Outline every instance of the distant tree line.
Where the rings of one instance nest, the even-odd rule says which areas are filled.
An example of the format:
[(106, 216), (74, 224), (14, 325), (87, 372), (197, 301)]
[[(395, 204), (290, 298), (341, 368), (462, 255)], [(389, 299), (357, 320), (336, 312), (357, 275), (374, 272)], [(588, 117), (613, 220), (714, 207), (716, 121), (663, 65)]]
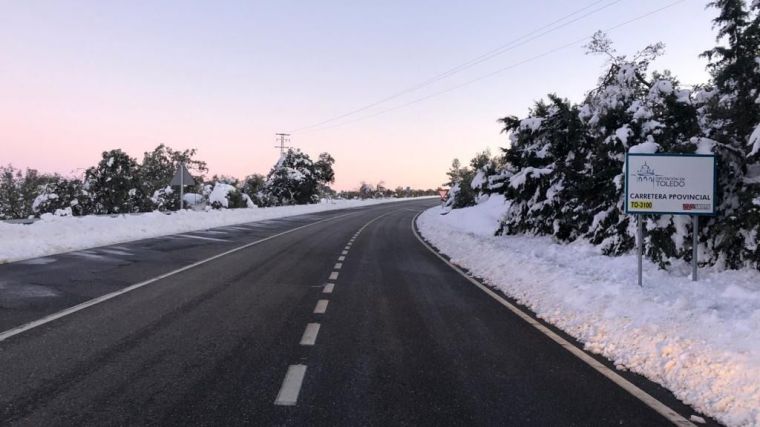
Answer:
[[(609, 67), (581, 103), (577, 104), (553, 94), (535, 104), (528, 117), (507, 116), (499, 120), (510, 142), (497, 159), (476, 158), (464, 169), (457, 161), (449, 172), (451, 189), (450, 206), (456, 208), (475, 204), (479, 198), (494, 194), (503, 194), (509, 203), (498, 233), (549, 235), (562, 242), (583, 239), (601, 247), (604, 253), (616, 256), (634, 248), (636, 229), (634, 217), (625, 214), (623, 181), (625, 156), (627, 151), (715, 154), (718, 162), (717, 216), (702, 219), (698, 237), (701, 263), (722, 268), (760, 267), (760, 1), (716, 0), (708, 4), (719, 12), (713, 23), (718, 32), (718, 45), (702, 54), (708, 59), (711, 81), (686, 89), (670, 71), (650, 72), (650, 65), (665, 49), (661, 43), (652, 44), (631, 57), (619, 54), (604, 33), (597, 33), (587, 47), (588, 53), (609, 57)], [(683, 216), (645, 216), (645, 255), (664, 268), (677, 259), (691, 261), (691, 222)]]
[(119, 149), (104, 152), (98, 164), (87, 169), (82, 177), (66, 177), (56, 174), (41, 174), (34, 169), (19, 170), (10, 165), (0, 167), (0, 219), (22, 219), (49, 213), (59, 215), (115, 214), (175, 210), (180, 207), (179, 187), (168, 185), (182, 163), (194, 177), (196, 183), (185, 188), (185, 206), (208, 209), (261, 207), (313, 203), (336, 193), (328, 185), (334, 181), (334, 159), (329, 153), (321, 153), (317, 161), (312, 161), (308, 155), (294, 148), (283, 154), (267, 175), (253, 174), (241, 179), (218, 174), (207, 179), (208, 168), (206, 162), (198, 159), (196, 149), (178, 151), (162, 144), (152, 151), (144, 153), (142, 161), (138, 161)]
[(386, 187), (384, 182), (382, 181), (374, 185), (368, 182), (362, 181), (358, 189), (351, 191), (342, 191), (337, 194), (338, 197), (348, 199), (363, 199), (386, 198), (397, 198), (418, 197), (438, 195), (437, 190), (433, 189), (414, 189), (408, 186), (406, 187), (399, 186), (394, 189)]
[(200, 209), (250, 208), (316, 203), (322, 200), (336, 198), (355, 199), (428, 196), (437, 194), (435, 190), (419, 190), (408, 187), (398, 187), (394, 190), (385, 187), (383, 181), (375, 185), (362, 182), (358, 190), (337, 192), (329, 186), (336, 180), (333, 166), (336, 160), (328, 153), (321, 153), (315, 162), (306, 154), (297, 149), (288, 149), (266, 175), (254, 173), (242, 179), (224, 175), (208, 176), (207, 163), (197, 158), (197, 151), (193, 149), (179, 151), (162, 144), (145, 154), (140, 162), (119, 149), (105, 151), (97, 165), (87, 168), (82, 177), (66, 177), (56, 174), (42, 174), (33, 169), (19, 170), (10, 165), (0, 167), (0, 219), (24, 219), (49, 214), (64, 216), (79, 216), (93, 214), (116, 214), (176, 210), (180, 208), (179, 187), (169, 185), (180, 164), (184, 165), (197, 183), (186, 187), (184, 206)]

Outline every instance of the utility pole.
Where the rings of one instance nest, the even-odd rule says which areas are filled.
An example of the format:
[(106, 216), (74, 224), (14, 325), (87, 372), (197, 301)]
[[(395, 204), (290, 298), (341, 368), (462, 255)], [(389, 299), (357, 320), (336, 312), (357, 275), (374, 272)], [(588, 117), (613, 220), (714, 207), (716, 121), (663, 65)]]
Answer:
[(291, 148), (291, 147), (285, 145), (285, 144), (290, 142), (290, 134), (282, 133), (276, 133), (276, 141), (279, 142), (279, 145), (274, 147), (280, 149), (281, 155), (285, 153), (285, 150)]

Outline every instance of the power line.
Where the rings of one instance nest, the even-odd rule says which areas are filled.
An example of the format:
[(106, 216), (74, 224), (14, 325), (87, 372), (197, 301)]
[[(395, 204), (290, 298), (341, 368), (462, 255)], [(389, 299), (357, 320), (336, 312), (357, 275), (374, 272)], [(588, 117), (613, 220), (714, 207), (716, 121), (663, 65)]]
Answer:
[[(591, 39), (591, 36), (586, 36), (526, 59), (470, 80), (463, 83), (435, 93), (415, 99), (406, 103), (393, 107), (365, 116), (354, 119), (330, 126), (314, 129), (314, 131), (318, 131), (330, 129), (343, 126), (371, 118), (399, 109), (436, 97), (491, 77), (524, 64), (547, 56), (557, 52), (577, 45)], [(641, 15), (608, 28), (602, 31), (610, 32), (624, 26), (648, 17), (655, 14), (672, 7), (687, 0), (677, 0), (664, 6)]]
[(608, 0), (597, 0), (588, 5), (517, 38), (509, 42), (426, 80), (395, 93), (387, 97), (340, 115), (310, 125), (297, 128), (291, 131), (293, 133), (308, 129), (315, 128), (328, 123), (353, 115), (420, 89), (491, 59), (536, 39), (560, 29), (607, 8), (624, 0), (615, 0), (609, 3), (553, 28), (552, 26)]

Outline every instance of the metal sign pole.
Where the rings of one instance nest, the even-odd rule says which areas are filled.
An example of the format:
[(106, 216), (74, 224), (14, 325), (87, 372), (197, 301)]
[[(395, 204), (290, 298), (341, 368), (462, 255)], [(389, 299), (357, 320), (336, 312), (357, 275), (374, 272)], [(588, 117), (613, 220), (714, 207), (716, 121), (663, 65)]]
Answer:
[(699, 232), (698, 217), (697, 215), (692, 215), (693, 246), (692, 251), (693, 251), (692, 258), (692, 281), (698, 281), (698, 245), (699, 241), (698, 236)]
[(638, 274), (638, 286), (643, 287), (642, 271), (643, 265), (643, 221), (641, 215), (637, 215), (637, 252)]
[(184, 207), (184, 167), (183, 163), (180, 163), (179, 168), (180, 166), (180, 199), (179, 210), (182, 210)]

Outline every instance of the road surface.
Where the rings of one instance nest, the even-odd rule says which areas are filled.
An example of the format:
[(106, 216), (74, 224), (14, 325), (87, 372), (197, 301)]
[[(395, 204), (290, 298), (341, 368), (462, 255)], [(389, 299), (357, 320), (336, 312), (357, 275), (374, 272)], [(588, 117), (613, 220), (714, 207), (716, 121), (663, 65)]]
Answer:
[[(442, 261), (415, 237), (411, 224), (415, 215), (434, 204), (428, 199), (258, 222), (59, 255), (0, 266), (0, 330), (8, 331), (0, 342), (0, 425), (646, 425), (673, 425), (666, 418), (508, 310)], [(654, 384), (633, 375), (621, 374), (687, 419), (694, 412)], [(51, 320), (45, 317), (105, 295), (106, 299)]]

